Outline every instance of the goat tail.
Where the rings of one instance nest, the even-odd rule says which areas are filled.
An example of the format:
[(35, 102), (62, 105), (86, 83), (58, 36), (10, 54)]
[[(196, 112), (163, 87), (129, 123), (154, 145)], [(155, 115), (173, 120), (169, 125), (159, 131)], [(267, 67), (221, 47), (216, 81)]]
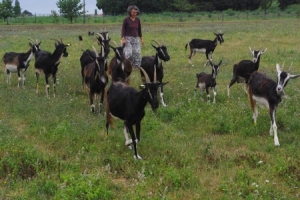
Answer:
[(188, 45), (189, 47), (190, 40), (185, 46), (185, 53), (187, 50)]
[(252, 89), (250, 85), (248, 84), (247, 83), (248, 91), (248, 96), (250, 104), (252, 111), (254, 111), (255, 103), (253, 98)]
[(110, 112), (109, 105), (108, 96), (108, 92), (110, 91), (106, 91), (105, 99), (106, 107), (106, 131), (108, 136), (108, 129), (110, 125), (112, 128), (114, 128), (114, 124), (112, 116)]

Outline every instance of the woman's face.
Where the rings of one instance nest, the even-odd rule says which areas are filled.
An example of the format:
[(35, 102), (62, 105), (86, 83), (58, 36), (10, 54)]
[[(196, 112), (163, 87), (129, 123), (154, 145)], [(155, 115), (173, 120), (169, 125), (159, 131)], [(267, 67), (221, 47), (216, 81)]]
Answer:
[(137, 11), (136, 9), (132, 9), (130, 15), (132, 17), (136, 17), (138, 12)]

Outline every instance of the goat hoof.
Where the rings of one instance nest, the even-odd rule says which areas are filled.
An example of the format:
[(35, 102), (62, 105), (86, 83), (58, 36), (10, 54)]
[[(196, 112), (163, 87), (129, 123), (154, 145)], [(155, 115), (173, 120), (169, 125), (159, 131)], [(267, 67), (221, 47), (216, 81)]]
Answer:
[(134, 154), (134, 159), (141, 160), (142, 160), (142, 156), (141, 158), (138, 154), (137, 156), (135, 155)]
[(128, 139), (130, 140), (126, 140), (125, 145), (128, 146), (129, 146), (133, 143), (132, 139)]

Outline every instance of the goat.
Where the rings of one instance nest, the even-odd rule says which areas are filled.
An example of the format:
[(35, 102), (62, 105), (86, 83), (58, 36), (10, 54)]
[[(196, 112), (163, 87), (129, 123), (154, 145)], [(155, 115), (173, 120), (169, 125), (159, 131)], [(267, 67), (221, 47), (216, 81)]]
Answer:
[(49, 96), (49, 83), (48, 78), (52, 76), (53, 80), (53, 83), (54, 97), (56, 97), (56, 75), (58, 68), (58, 66), (63, 56), (66, 57), (68, 56), (66, 49), (71, 44), (65, 44), (60, 40), (56, 40), (54, 53), (52, 53), (45, 51), (40, 51), (40, 52), (36, 54), (35, 61), (35, 69), (37, 81), (36, 82), (36, 93), (39, 93), (39, 77), (40, 73), (45, 75), (46, 87), (46, 94), (48, 98)]
[(200, 88), (200, 90), (201, 88), (203, 93), (204, 89), (206, 90), (207, 97), (207, 101), (210, 102), (210, 98), (209, 89), (211, 88), (213, 91), (214, 96), (213, 101), (214, 104), (216, 102), (215, 98), (217, 94), (215, 90), (216, 82), (216, 78), (220, 65), (221, 67), (222, 59), (217, 65), (215, 64), (211, 61), (210, 62), (212, 69), (212, 73), (210, 74), (208, 74), (204, 72), (202, 72), (198, 74), (196, 74), (197, 82), (195, 89), (195, 91)]
[[(80, 58), (81, 70), (82, 81), (82, 85), (84, 85), (84, 67), (88, 65), (89, 63), (93, 63), (96, 58), (96, 56), (95, 52), (88, 49), (87, 48), (82, 54)], [(99, 46), (101, 46), (101, 51), (99, 54), (103, 55), (102, 54), (102, 51), (104, 51), (104, 56), (106, 60), (107, 60), (110, 49), (109, 45), (110, 39), (108, 35), (108, 32), (102, 32), (104, 33), (99, 33), (97, 39)], [(107, 70), (107, 61), (105, 64), (105, 70)]]
[(88, 36), (94, 36), (94, 32), (88, 31)]
[[(164, 83), (159, 83), (155, 82), (156, 78), (154, 76), (154, 82), (150, 82), (149, 77), (144, 70), (145, 69), (139, 68), (145, 75), (146, 82), (143, 89), (139, 91), (129, 86), (123, 82), (113, 82), (107, 92), (106, 99), (106, 118), (107, 116), (106, 129), (108, 135), (108, 131), (109, 125), (113, 126), (113, 122), (112, 115), (124, 121), (124, 129), (123, 129), (126, 141), (124, 145), (129, 146), (133, 143), (134, 151), (134, 159), (142, 159), (139, 155), (137, 151), (137, 142), (140, 141), (141, 122), (145, 114), (145, 107), (148, 102), (151, 106), (154, 112), (159, 106), (157, 95), (157, 89)], [(133, 126), (135, 124), (136, 132), (134, 134)], [(131, 138), (129, 140), (128, 134), (128, 130), (130, 134)]]
[[(125, 57), (123, 52), (124, 48), (124, 44), (123, 46), (114, 47), (110, 45), (110, 46), (113, 50), (115, 53), (115, 55), (111, 60), (108, 67), (108, 73), (111, 77), (113, 83), (114, 82), (120, 81), (125, 82), (129, 85), (129, 81), (130, 75), (132, 71), (132, 66), (131, 62), (127, 59)], [(115, 45), (117, 46), (116, 42)]]
[(218, 32), (214, 32), (215, 36), (216, 36), (214, 40), (213, 41), (211, 40), (193, 39), (186, 44), (185, 47), (185, 51), (187, 50), (187, 46), (191, 47), (190, 48), (189, 63), (192, 64), (192, 57), (197, 53), (195, 52), (205, 53), (207, 61), (206, 62), (204, 65), (205, 67), (209, 61), (210, 60), (212, 60), (212, 55), (219, 41), (220, 45), (224, 42), (223, 36), (224, 34), (219, 30)]
[[(154, 77), (154, 67), (156, 71), (156, 73), (157, 81), (161, 83), (164, 76), (163, 68), (161, 59), (162, 60), (165, 61), (165, 62), (170, 60), (170, 57), (168, 53), (167, 48), (165, 44), (161, 45), (157, 42), (158, 41), (152, 40), (157, 43), (158, 46), (157, 47), (152, 44), (151, 43), (152, 47), (156, 50), (156, 55), (154, 56), (146, 56), (142, 57), (141, 66), (146, 72), (147, 73), (149, 77)], [(167, 106), (164, 100), (163, 93), (163, 88), (162, 84), (159, 88), (159, 89), (161, 100), (162, 105), (165, 107)], [(144, 74), (141, 70), (141, 76), (144, 83), (145, 83), (145, 79)], [(150, 81), (153, 81), (153, 78), (150, 78)]]
[[(39, 43), (34, 43), (29, 42), (30, 49), (25, 53), (8, 52), (4, 54), (3, 59), (4, 69), (7, 76), (7, 84), (11, 84), (11, 73), (13, 73), (17, 72), (18, 78), (18, 87), (20, 87), (20, 83), (22, 79), (22, 81), (23, 87), (25, 84), (25, 74), (31, 60), (34, 56), (40, 49), (40, 46), (41, 42)], [(21, 71), (22, 73), (22, 78), (21, 75)]]
[[(265, 53), (267, 49), (266, 47), (266, 49), (262, 51), (261, 48), (258, 50), (252, 50), (250, 46), (249, 48), (251, 53), (253, 57), (253, 61), (249, 60), (243, 60), (233, 66), (233, 77), (230, 82), (230, 83), (227, 88), (227, 92), (228, 98), (230, 95), (230, 88), (235, 82), (242, 83), (240, 82), (244, 82), (247, 84), (251, 74), (255, 71), (257, 71), (259, 67), (261, 55)], [(245, 91), (247, 90), (244, 87)]]
[(261, 104), (269, 108), (269, 113), (271, 121), (270, 132), (271, 137), (274, 132), (274, 142), (275, 146), (280, 146), (279, 141), (277, 135), (277, 127), (276, 123), (275, 118), (276, 111), (278, 106), (281, 101), (284, 94), (284, 89), (290, 79), (294, 79), (300, 76), (300, 74), (296, 75), (292, 75), (289, 73), (291, 66), (287, 72), (283, 71), (283, 65), (281, 70), (279, 64), (276, 64), (277, 74), (277, 83), (267, 76), (263, 74), (256, 71), (252, 73), (249, 80), (248, 87), (248, 95), (250, 102), (251, 108), (253, 112), (254, 125), (256, 125), (257, 118), (258, 114), (258, 109), (257, 111), (256, 103)]
[(86, 66), (84, 68), (84, 81), (89, 93), (90, 102), (91, 108), (91, 112), (95, 113), (95, 107), (93, 102), (94, 100), (94, 94), (98, 94), (101, 95), (100, 101), (99, 104), (99, 113), (101, 113), (101, 108), (103, 104), (104, 95), (104, 91), (108, 82), (108, 78), (106, 74), (105, 67), (106, 60), (105, 59), (104, 55), (104, 51), (102, 51), (102, 55), (100, 57), (99, 55), (94, 47), (93, 47), (96, 58), (94, 62), (90, 63)]

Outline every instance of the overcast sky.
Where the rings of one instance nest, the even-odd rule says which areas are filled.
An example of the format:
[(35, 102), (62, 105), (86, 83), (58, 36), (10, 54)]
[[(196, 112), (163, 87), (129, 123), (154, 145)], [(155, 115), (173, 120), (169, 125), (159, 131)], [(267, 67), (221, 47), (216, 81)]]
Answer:
[[(58, 12), (59, 14), (59, 10), (56, 4), (59, 1), (57, 0), (19, 0), (21, 9), (22, 9), (22, 12), (26, 10), (32, 13), (33, 14), (40, 15), (44, 15), (51, 14), (51, 10), (54, 10)], [(85, 8), (87, 12), (87, 14), (94, 14), (96, 8), (98, 14), (102, 13), (100, 12), (102, 11), (98, 10), (96, 6), (96, 4), (97, 0), (85, 0), (86, 7)], [(13, 6), (15, 5), (15, 1), (13, 0)], [(83, 3), (84, 0), (81, 0), (80, 3)]]

